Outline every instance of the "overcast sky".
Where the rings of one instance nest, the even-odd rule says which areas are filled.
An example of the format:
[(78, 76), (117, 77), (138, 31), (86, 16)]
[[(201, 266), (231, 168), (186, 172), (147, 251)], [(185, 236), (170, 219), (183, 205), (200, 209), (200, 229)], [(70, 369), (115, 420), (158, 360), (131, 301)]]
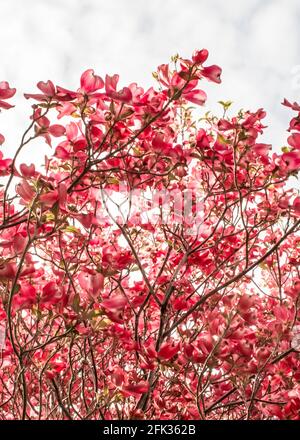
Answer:
[[(234, 101), (236, 110), (242, 108), (255, 110), (263, 106), (268, 112), (267, 123), (269, 127), (263, 140), (272, 142), (277, 149), (284, 144), (291, 112), (279, 104), (283, 98), (300, 101), (300, 0), (180, 0), (0, 0), (1, 12), (0, 41), (0, 80), (6, 80), (18, 89), (18, 94), (14, 101), (17, 107), (0, 115), (0, 130), (7, 139), (6, 149), (14, 152), (16, 143), (25, 127), (26, 119), (30, 112), (30, 103), (22, 97), (22, 92), (34, 92), (36, 81), (49, 79), (68, 88), (78, 88), (81, 72), (92, 67), (100, 75), (119, 73), (123, 84), (135, 81), (146, 87), (152, 84), (151, 72), (160, 64), (168, 62), (171, 56), (177, 53), (188, 58), (195, 48), (207, 48), (210, 53), (209, 64), (218, 64), (223, 68), (222, 85), (203, 83), (203, 88), (208, 94), (207, 109), (218, 110), (216, 103), (220, 99)], [(25, 158), (42, 156), (49, 151), (42, 141), (27, 150)]]

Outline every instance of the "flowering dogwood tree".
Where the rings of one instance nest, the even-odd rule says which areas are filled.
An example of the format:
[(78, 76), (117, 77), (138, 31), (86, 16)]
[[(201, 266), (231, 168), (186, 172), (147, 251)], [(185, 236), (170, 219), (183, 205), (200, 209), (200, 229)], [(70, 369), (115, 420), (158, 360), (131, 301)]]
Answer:
[[(153, 75), (157, 85), (145, 91), (135, 83), (120, 89), (118, 75), (99, 77), (90, 69), (82, 74), (79, 88), (75, 91), (56, 86), (50, 81), (37, 83), (38, 93), (24, 94), (33, 103), (31, 120), (12, 159), (0, 152), (1, 198), (0, 218), (0, 419), (300, 419), (299, 307), (300, 289), (300, 198), (288, 181), (300, 170), (300, 104), (283, 103), (296, 113), (290, 123), (288, 140), (279, 155), (259, 139), (263, 131), (264, 110), (241, 111), (235, 116), (228, 116), (229, 102), (221, 102), (223, 113), (221, 118), (194, 108), (205, 104), (206, 94), (199, 86), (200, 81), (220, 82), (221, 69), (216, 65), (205, 66), (209, 52), (200, 49), (189, 60), (174, 56), (170, 65), (161, 65)], [(52, 146), (53, 154), (40, 170), (37, 163), (19, 163), (18, 155), (37, 139)], [(0, 82), (0, 109), (8, 110), (15, 90), (6, 82)]]

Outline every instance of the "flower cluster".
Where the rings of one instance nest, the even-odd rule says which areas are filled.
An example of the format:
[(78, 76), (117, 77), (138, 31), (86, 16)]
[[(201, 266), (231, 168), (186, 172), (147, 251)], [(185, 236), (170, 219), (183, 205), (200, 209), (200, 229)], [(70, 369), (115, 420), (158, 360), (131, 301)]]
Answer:
[[(0, 348), (0, 419), (300, 419), (300, 361), (295, 332), (299, 326), (300, 266), (300, 198), (296, 189), (290, 189), (289, 179), (300, 171), (300, 105), (283, 102), (298, 114), (290, 123), (290, 134), (281, 154), (273, 152), (271, 145), (261, 142), (265, 110), (242, 111), (230, 116), (230, 102), (222, 103), (221, 117), (206, 113), (197, 121), (194, 106), (205, 105), (206, 93), (198, 86), (206, 81), (220, 82), (221, 69), (215, 65), (205, 65), (209, 53), (204, 49), (195, 52), (190, 60), (174, 56), (171, 63), (161, 65), (153, 75), (157, 85), (146, 90), (134, 83), (120, 87), (118, 75), (101, 77), (90, 69), (84, 72), (76, 91), (56, 86), (50, 80), (37, 83), (38, 93), (26, 93), (25, 97), (33, 102), (30, 124), (13, 159), (6, 159), (0, 151), (0, 175), (5, 177), (0, 188), (0, 318), (6, 339)], [(53, 146), (53, 155), (45, 158), (45, 164), (19, 162), (19, 154), (33, 140)], [(7, 110), (12, 106), (5, 101), (16, 93), (6, 82), (0, 82), (0, 107)], [(141, 210), (133, 209), (129, 194), (141, 194)], [(158, 194), (155, 215), (150, 217), (150, 195)], [(184, 194), (182, 206), (178, 205), (172, 194)], [(165, 203), (173, 214), (169, 218), (164, 211)]]

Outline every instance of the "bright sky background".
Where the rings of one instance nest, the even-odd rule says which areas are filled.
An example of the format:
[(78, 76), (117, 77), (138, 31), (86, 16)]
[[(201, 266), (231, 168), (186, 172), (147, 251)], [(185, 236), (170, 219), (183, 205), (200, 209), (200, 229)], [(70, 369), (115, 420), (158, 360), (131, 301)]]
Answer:
[[(177, 53), (188, 58), (195, 48), (206, 48), (210, 51), (209, 64), (218, 64), (223, 68), (222, 85), (203, 83), (203, 89), (209, 94), (206, 109), (219, 110), (218, 100), (234, 100), (234, 110), (242, 108), (255, 110), (263, 106), (269, 114), (266, 122), (269, 127), (263, 140), (273, 143), (276, 150), (285, 143), (287, 124), (293, 113), (279, 104), (283, 98), (300, 101), (300, 4), (299, 0), (167, 0), (0, 0), (1, 12), (0, 41), (0, 80), (6, 80), (19, 91), (15, 99), (16, 108), (0, 114), (0, 132), (5, 135), (7, 142), (3, 149), (12, 152), (26, 126), (26, 118), (30, 113), (30, 103), (23, 98), (22, 92), (34, 92), (36, 81), (51, 79), (57, 84), (73, 89), (78, 87), (81, 73), (88, 68), (94, 68), (99, 75), (120, 73), (122, 85), (134, 81), (147, 88), (153, 82), (151, 74), (159, 64), (168, 62), (171, 56)], [(25, 154), (27, 162), (51, 153), (42, 140), (28, 147)]]

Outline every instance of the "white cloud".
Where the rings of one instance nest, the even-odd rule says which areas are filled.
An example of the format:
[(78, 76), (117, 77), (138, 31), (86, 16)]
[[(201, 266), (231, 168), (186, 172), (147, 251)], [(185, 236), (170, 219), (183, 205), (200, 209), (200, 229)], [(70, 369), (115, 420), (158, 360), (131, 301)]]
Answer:
[[(265, 107), (269, 114), (267, 122), (270, 126), (266, 136), (278, 146), (284, 143), (286, 129), (291, 113), (280, 106), (280, 100), (285, 96), (290, 99), (299, 99), (300, 91), (294, 84), (292, 68), (300, 64), (299, 47), (299, 21), (300, 7), (297, 0), (289, 0), (283, 3), (278, 0), (265, 1), (251, 0), (245, 2), (238, 0), (181, 0), (113, 0), (109, 1), (97, 0), (21, 0), (0, 0), (2, 20), (0, 31), (0, 77), (18, 88), (19, 93), (15, 101), (18, 107), (0, 115), (0, 130), (7, 138), (7, 149), (13, 152), (27, 121), (24, 115), (30, 114), (30, 103), (22, 98), (22, 92), (34, 91), (36, 81), (50, 79), (59, 84), (72, 88), (77, 88), (81, 71), (90, 67), (102, 75), (106, 73), (120, 73), (123, 83), (136, 81), (148, 87), (152, 82), (151, 73), (158, 64), (169, 61), (170, 56), (178, 52), (184, 56), (189, 56), (195, 48), (207, 47), (210, 51), (210, 62), (221, 65), (223, 69), (223, 82), (220, 86), (209, 84), (203, 86), (209, 96), (207, 108), (218, 109), (216, 102), (221, 99), (232, 99), (235, 103), (235, 109)], [(28, 161), (31, 154), (42, 159), (47, 148), (42, 141), (29, 148), (25, 155)]]

